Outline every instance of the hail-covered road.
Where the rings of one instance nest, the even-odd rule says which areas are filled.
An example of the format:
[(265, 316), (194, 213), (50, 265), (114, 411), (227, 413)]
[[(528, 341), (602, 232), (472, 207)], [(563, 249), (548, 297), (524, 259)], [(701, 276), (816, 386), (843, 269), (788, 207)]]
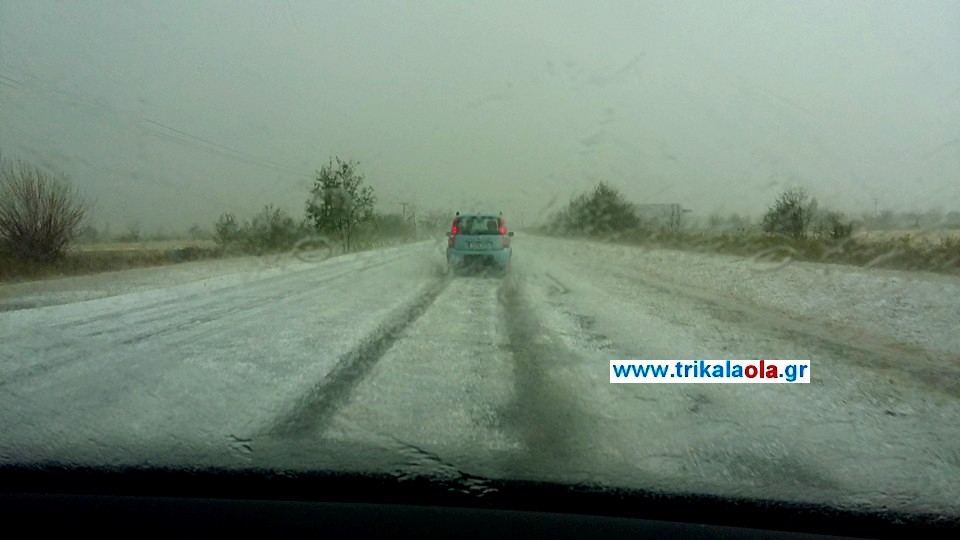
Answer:
[[(523, 478), (892, 508), (960, 513), (960, 279), (816, 264), (766, 265), (741, 258), (584, 243), (517, 234), (513, 267), (508, 277), (445, 275), (441, 244), (429, 242), (343, 256), (316, 263), (289, 258), (211, 262), (0, 287), (0, 463), (57, 462), (105, 464), (193, 464), (304, 469), (338, 466), (398, 469), (399, 474), (451, 474), (466, 478)], [(609, 360), (630, 358), (690, 359), (787, 358), (812, 360), (811, 385), (610, 385)], [(364, 462), (364, 448), (394, 460)]]

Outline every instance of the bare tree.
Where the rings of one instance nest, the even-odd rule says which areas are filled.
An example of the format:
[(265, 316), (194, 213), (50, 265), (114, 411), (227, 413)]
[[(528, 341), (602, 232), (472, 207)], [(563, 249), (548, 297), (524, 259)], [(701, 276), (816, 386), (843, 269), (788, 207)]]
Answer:
[(914, 211), (909, 212), (909, 216), (913, 222), (913, 228), (920, 228), (920, 222), (923, 214), (919, 211)]
[(41, 262), (48, 262), (61, 258), (71, 242), (77, 237), (87, 212), (87, 206), (78, 190), (71, 186), (63, 176), (55, 176), (47, 171), (22, 160), (0, 160), (0, 248), (19, 259)]
[(944, 221), (945, 227), (957, 229), (960, 228), (960, 211), (954, 211), (956, 210), (945, 213)]
[(193, 240), (205, 240), (210, 238), (210, 234), (205, 230), (198, 224), (194, 223), (187, 231), (189, 238)]
[(229, 246), (240, 240), (242, 236), (241, 231), (241, 226), (234, 214), (230, 213), (223, 213), (214, 226), (215, 232), (213, 238), (219, 247), (224, 248)]
[(853, 225), (851, 221), (847, 219), (844, 213), (833, 210), (821, 210), (811, 217), (811, 222), (814, 235), (818, 238), (826, 238), (836, 240), (842, 240), (851, 236), (853, 229)]
[(789, 189), (780, 194), (774, 204), (768, 210), (763, 217), (762, 224), (764, 232), (783, 235), (797, 239), (805, 238), (812, 216), (817, 212), (817, 204), (815, 199), (811, 201), (805, 189), (797, 187)]
[(254, 253), (260, 254), (277, 250), (284, 250), (292, 248), (298, 239), (298, 227), (293, 218), (281, 209), (268, 203), (263, 209), (250, 220), (242, 230), (247, 250)]
[(142, 228), (139, 221), (132, 221), (127, 225), (126, 232), (120, 234), (117, 239), (122, 242), (140, 242), (142, 239)]

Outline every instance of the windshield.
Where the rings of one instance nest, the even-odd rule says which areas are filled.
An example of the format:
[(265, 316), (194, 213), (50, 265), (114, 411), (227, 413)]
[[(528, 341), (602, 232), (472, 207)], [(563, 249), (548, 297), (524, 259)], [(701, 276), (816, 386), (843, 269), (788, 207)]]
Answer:
[(960, 4), (954, 1), (878, 2), (775, 1), (479, 2), (152, 1), (58, 2), (0, 2), (0, 465), (44, 463), (335, 471), (455, 479), (482, 497), (485, 478), (753, 499), (960, 517)]
[(496, 217), (460, 217), (455, 221), (457, 228), (458, 234), (469, 235), (500, 235), (500, 223)]

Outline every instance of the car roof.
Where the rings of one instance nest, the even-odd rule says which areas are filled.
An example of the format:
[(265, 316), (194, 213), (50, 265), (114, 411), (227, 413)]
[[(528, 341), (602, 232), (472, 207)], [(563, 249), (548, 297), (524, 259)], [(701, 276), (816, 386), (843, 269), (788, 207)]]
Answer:
[(496, 213), (490, 212), (492, 213), (460, 213), (457, 217), (461, 218), (468, 217), (491, 218), (503, 218)]

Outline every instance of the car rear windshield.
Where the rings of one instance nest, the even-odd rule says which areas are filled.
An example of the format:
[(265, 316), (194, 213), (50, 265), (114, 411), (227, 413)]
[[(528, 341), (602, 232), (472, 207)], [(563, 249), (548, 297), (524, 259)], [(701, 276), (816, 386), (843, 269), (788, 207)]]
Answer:
[(471, 216), (469, 217), (460, 217), (457, 222), (457, 229), (459, 234), (468, 235), (500, 235), (500, 223), (497, 217), (487, 216)]

